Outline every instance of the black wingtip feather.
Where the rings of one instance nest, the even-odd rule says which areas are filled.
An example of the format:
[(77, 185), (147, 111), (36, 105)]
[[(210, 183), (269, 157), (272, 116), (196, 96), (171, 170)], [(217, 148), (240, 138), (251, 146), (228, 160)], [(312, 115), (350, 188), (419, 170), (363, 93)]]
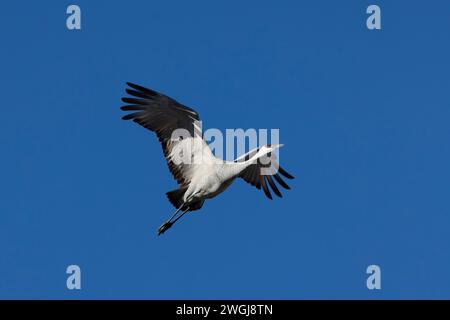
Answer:
[(281, 177), (277, 174), (274, 174), (273, 176), (278, 183), (284, 188), (288, 190), (290, 190), (291, 189), (287, 183), (283, 181)]
[(261, 174), (260, 179), (261, 185), (266, 196), (271, 200), (272, 200), (272, 196), (268, 188), (265, 180), (265, 176), (262, 176)]
[(159, 95), (159, 93), (150, 89), (144, 87), (130, 82), (126, 82), (127, 85), (132, 88), (136, 90), (151, 96), (158, 95)]
[(271, 177), (272, 176), (266, 176), (266, 178), (270, 186), (274, 192), (278, 197), (282, 198), (282, 194), (281, 193), (274, 182), (273, 181)]
[(140, 98), (147, 99), (151, 98), (152, 97), (147, 94), (143, 93), (142, 92), (131, 89), (128, 89), (127, 87), (126, 92), (127, 93), (130, 95)]
[(121, 102), (127, 103), (141, 105), (146, 105), (147, 103), (147, 101), (142, 99), (131, 98), (127, 97), (123, 97), (121, 100), (123, 101)]
[(125, 105), (127, 106), (122, 106), (120, 109), (123, 111), (143, 111), (147, 109), (147, 107), (142, 105)]
[(283, 175), (285, 177), (289, 179), (294, 179), (294, 176), (291, 175), (287, 172), (280, 166), (278, 168), (279, 173)]
[(137, 117), (143, 113), (141, 112), (133, 112), (135, 113), (128, 114), (122, 117), (122, 120), (129, 120), (133, 119), (136, 120), (136, 116)]

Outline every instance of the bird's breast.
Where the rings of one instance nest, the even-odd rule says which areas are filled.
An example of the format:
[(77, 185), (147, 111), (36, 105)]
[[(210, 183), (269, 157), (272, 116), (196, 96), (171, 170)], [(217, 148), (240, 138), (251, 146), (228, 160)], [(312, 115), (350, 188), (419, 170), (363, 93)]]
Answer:
[(222, 192), (231, 185), (234, 179), (223, 180), (218, 174), (214, 173), (215, 174), (206, 174), (202, 176), (196, 181), (193, 183), (196, 183), (198, 188), (197, 197), (205, 199), (206, 198), (212, 198), (216, 196)]

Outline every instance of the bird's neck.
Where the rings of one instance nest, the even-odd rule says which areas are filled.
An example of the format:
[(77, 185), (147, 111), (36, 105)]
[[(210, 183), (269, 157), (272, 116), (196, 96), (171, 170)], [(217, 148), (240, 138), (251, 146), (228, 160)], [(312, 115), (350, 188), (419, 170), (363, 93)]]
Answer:
[(246, 169), (251, 165), (256, 164), (258, 157), (259, 159), (259, 155), (256, 155), (251, 158), (245, 161), (237, 162), (229, 162), (225, 163), (226, 173), (227, 178), (234, 178), (238, 176)]
[(240, 173), (245, 170), (248, 166), (252, 164), (249, 159), (248, 161), (242, 162), (236, 162), (229, 163), (229, 174), (233, 177), (239, 176)]

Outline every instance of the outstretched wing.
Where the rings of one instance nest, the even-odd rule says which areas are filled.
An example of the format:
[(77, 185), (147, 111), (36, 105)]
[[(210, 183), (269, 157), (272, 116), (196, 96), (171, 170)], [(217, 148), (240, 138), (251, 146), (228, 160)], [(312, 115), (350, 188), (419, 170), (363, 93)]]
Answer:
[(131, 97), (125, 97), (121, 100), (128, 104), (120, 108), (124, 111), (135, 111), (122, 117), (123, 120), (131, 120), (156, 133), (159, 140), (162, 145), (164, 155), (168, 164), (169, 170), (180, 185), (185, 186), (189, 184), (191, 176), (188, 165), (177, 163), (173, 160), (173, 155), (172, 151), (183, 141), (172, 140), (172, 133), (177, 129), (183, 129), (190, 133), (191, 137), (195, 137), (197, 128), (194, 123), (200, 120), (198, 113), (193, 109), (179, 103), (175, 100), (158, 92), (129, 82), (126, 83), (130, 87), (125, 90)]
[[(275, 155), (270, 153), (265, 157), (256, 161), (258, 162), (249, 166), (238, 176), (258, 189), (262, 188), (266, 196), (270, 199), (272, 198), (268, 185), (278, 197), (283, 197), (277, 186), (275, 181), (285, 189), (291, 189), (281, 176), (283, 176), (288, 179), (294, 179), (294, 177), (284, 170), (278, 163)], [(259, 148), (253, 150), (236, 159), (235, 162), (242, 162), (248, 160), (258, 152)]]

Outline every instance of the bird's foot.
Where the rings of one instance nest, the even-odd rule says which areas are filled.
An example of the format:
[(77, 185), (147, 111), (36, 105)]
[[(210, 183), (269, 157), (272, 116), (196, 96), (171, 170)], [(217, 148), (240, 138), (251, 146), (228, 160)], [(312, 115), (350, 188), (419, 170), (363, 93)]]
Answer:
[(173, 222), (167, 221), (161, 225), (158, 230), (158, 236), (162, 234), (170, 228), (173, 224)]

